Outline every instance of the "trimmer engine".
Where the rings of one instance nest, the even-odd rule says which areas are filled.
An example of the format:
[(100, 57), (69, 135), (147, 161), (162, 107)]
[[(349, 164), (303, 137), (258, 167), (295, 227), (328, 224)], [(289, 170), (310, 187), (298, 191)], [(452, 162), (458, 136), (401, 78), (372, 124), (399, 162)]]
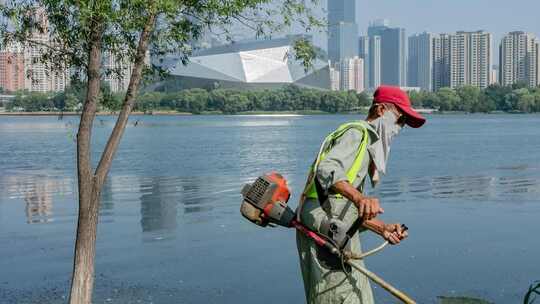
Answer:
[(275, 224), (286, 227), (291, 227), (295, 214), (287, 204), (290, 197), (290, 192), (284, 177), (277, 173), (273, 172), (257, 178), (254, 183), (245, 185), (242, 190), (243, 200), (240, 210), (243, 216), (252, 222), (260, 226), (264, 227), (270, 224)]

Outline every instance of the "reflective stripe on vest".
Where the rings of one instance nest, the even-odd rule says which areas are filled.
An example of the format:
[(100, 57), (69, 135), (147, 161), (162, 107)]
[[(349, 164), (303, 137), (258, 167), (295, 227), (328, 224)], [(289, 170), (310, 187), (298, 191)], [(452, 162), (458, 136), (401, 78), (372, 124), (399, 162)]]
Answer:
[[(358, 152), (352, 165), (346, 173), (349, 183), (353, 184), (361, 168), (364, 158), (368, 141), (368, 132), (364, 121), (359, 122), (354, 122), (343, 124), (336, 130), (326, 137), (321, 147), (318, 155), (311, 167), (308, 184), (304, 193), (307, 198), (318, 198), (315, 182), (314, 181), (318, 165), (321, 161), (325, 159), (328, 153), (335, 144), (337, 139), (338, 139), (347, 131), (353, 128), (362, 132), (363, 136), (359, 147)], [(342, 197), (338, 193), (337, 197)]]

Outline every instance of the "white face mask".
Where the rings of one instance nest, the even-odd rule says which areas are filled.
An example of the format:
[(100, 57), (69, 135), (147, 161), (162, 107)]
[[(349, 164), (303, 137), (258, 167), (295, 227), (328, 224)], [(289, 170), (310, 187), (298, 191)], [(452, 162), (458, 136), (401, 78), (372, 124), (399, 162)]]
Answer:
[(379, 136), (379, 140), (367, 147), (376, 168), (375, 170), (369, 170), (369, 172), (373, 188), (377, 185), (380, 180), (380, 174), (386, 174), (386, 166), (390, 152), (390, 145), (395, 136), (397, 136), (402, 128), (399, 124), (396, 123), (398, 118), (396, 114), (391, 111), (387, 110), (382, 116), (370, 122), (378, 134)]

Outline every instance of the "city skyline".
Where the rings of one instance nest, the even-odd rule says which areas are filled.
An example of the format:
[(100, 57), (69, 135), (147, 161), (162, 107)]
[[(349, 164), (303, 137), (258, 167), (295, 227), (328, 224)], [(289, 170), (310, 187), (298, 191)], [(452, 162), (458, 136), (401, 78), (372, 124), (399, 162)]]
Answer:
[[(540, 20), (537, 13), (540, 9), (540, 3), (532, 0), (500, 1), (477, 0), (471, 1), (462, 0), (444, 1), (413, 0), (405, 2), (386, 0), (368, 2), (356, 0), (356, 20), (360, 36), (366, 36), (369, 23), (377, 19), (389, 19), (391, 27), (401, 27), (407, 30), (408, 35), (422, 32), (439, 33), (452, 33), (460, 31), (470, 31), (483, 30), (492, 34), (494, 42), (498, 43), (508, 32), (521, 31), (533, 33), (540, 37)], [(326, 33), (319, 33), (314, 36), (315, 45), (326, 49)], [(326, 1), (320, 1), (320, 11), (326, 10)], [(498, 58), (498, 49), (494, 48), (494, 57)], [(508, 14), (519, 9), (519, 14)], [(325, 12), (321, 12), (320, 16), (326, 16)]]
[[(509, 34), (519, 32), (532, 37), (536, 41), (536, 33), (524, 27), (518, 28), (514, 26), (506, 28), (497, 21), (497, 26), (505, 31), (500, 33), (491, 31), (488, 27), (479, 25), (485, 18), (477, 11), (478, 18), (473, 18), (474, 22), (446, 23), (447, 16), (452, 16), (452, 10), (440, 14), (441, 22), (435, 26), (424, 26), (425, 21), (431, 18), (408, 18), (403, 22), (402, 15), (419, 16), (427, 10), (444, 8), (448, 3), (433, 4), (422, 0), (414, 0), (405, 5), (398, 3), (390, 3), (386, 0), (364, 7), (365, 3), (358, 0), (321, 1), (321, 11), (326, 13), (328, 24), (325, 43), (318, 43), (315, 35), (313, 44), (327, 50), (328, 56), (332, 63), (339, 65), (341, 61), (351, 59), (357, 56), (363, 60), (362, 83), (365, 88), (374, 88), (381, 84), (417, 87), (427, 90), (444, 86), (454, 87), (467, 84), (485, 87), (494, 81), (492, 67), (506, 65), (506, 70), (501, 75), (500, 84), (506, 84), (525, 80), (532, 86), (538, 83), (538, 62), (535, 56), (527, 66), (529, 76), (524, 76), (523, 54), (518, 54), (513, 50), (516, 46), (507, 42), (506, 49), (499, 46)], [(66, 84), (67, 76), (63, 73), (47, 73), (47, 68), (37, 60), (41, 52), (38, 48), (24, 48), (24, 74), (32, 74), (33, 78), (24, 77), (24, 88), (34, 91), (61, 91)], [(5, 88), (21, 87), (19, 79), (21, 75), (17, 53), (10, 53), (3, 50), (0, 67), (0, 81)], [(437, 55), (433, 48), (440, 48), (431, 37), (439, 37), (449, 35), (449, 53), (454, 63), (449, 68), (434, 64)], [(464, 0), (453, 1), (452, 9), (461, 8), (459, 12), (461, 21), (475, 6), (485, 1), (476, 1), (465, 6), (454, 5)], [(122, 91), (126, 84), (111, 85), (114, 91)], [(120, 64), (112, 59), (103, 66)], [(400, 10), (399, 18), (393, 19), (395, 10)], [(470, 51), (475, 53), (465, 56), (458, 54)], [(427, 35), (431, 38), (421, 39), (421, 35)], [(477, 38), (475, 33), (486, 33)], [(505, 59), (499, 55), (504, 50)], [(444, 70), (450, 75), (439, 74)], [(470, 33), (466, 37), (458, 33)], [(529, 1), (518, 0), (517, 4)], [(45, 36), (41, 38), (48, 41), (49, 37)], [(413, 3), (424, 4), (417, 7)], [(380, 11), (384, 11), (384, 16), (380, 16)], [(103, 81), (112, 82), (107, 77)], [(452, 25), (452, 31), (447, 26)], [(499, 12), (498, 6), (495, 13)]]

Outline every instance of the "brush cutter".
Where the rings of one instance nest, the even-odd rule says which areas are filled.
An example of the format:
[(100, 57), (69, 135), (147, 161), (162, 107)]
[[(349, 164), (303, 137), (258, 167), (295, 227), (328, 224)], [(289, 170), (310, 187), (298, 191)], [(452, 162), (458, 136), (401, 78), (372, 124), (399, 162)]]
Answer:
[[(362, 259), (383, 249), (389, 242), (385, 242), (376, 248), (361, 254), (353, 253), (345, 249), (349, 239), (353, 236), (360, 225), (356, 222), (351, 224), (346, 223), (337, 219), (329, 219), (321, 225), (323, 227), (321, 232), (316, 232), (312, 231), (298, 221), (295, 213), (287, 204), (290, 197), (290, 191), (284, 177), (277, 173), (273, 172), (259, 177), (253, 183), (245, 185), (241, 191), (243, 198), (240, 210), (242, 215), (251, 222), (262, 227), (272, 226), (270, 227), (280, 226), (288, 228), (294, 228), (313, 240), (317, 245), (325, 248), (330, 252), (340, 258), (345, 263), (356, 269), (365, 275), (385, 289), (404, 303), (417, 303), (404, 293), (398, 290), (367, 269), (355, 263), (354, 260)], [(406, 230), (409, 229), (403, 225), (401, 229)]]

